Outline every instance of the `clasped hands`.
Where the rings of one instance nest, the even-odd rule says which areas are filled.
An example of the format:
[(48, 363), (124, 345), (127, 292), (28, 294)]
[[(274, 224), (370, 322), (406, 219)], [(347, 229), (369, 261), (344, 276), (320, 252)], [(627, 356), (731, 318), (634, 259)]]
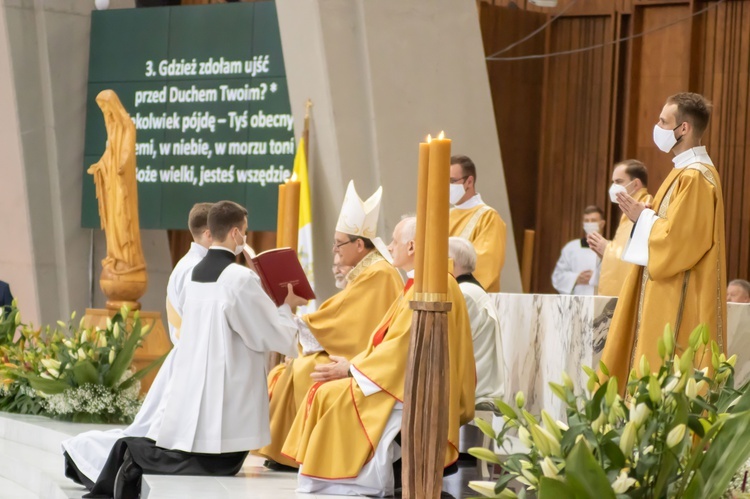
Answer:
[(314, 371), (311, 375), (311, 378), (316, 382), (326, 382), (345, 378), (348, 376), (351, 365), (349, 361), (346, 358), (332, 355), (329, 357), (332, 362), (325, 364), (319, 364), (315, 366)]
[(626, 193), (618, 192), (616, 195), (619, 205), (624, 214), (633, 222), (637, 221), (641, 214), (645, 209), (650, 208), (650, 205), (641, 202), (637, 202), (633, 197)]

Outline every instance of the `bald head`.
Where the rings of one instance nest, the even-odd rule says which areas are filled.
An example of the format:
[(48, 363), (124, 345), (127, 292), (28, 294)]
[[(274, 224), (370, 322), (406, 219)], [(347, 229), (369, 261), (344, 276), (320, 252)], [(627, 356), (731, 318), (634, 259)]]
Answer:
[(737, 279), (730, 282), (727, 289), (727, 302), (732, 303), (750, 303), (750, 282), (741, 279)]
[(406, 216), (398, 223), (394, 229), (392, 239), (388, 249), (393, 259), (393, 265), (407, 272), (413, 270), (414, 266), (416, 227), (416, 217)]

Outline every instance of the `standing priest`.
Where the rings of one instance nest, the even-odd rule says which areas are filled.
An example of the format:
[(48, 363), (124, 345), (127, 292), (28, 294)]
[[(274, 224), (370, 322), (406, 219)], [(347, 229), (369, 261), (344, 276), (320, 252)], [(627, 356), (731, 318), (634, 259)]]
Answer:
[(477, 267), (474, 275), (488, 293), (496, 293), (500, 291), (500, 275), (505, 260), (507, 227), (496, 210), (485, 204), (476, 189), (477, 169), (472, 160), (466, 156), (453, 156), (451, 160), (450, 173), (450, 202), (454, 205), (449, 214), (449, 236), (461, 237), (470, 241), (473, 245), (477, 254)]
[(268, 398), (264, 379), (266, 351), (276, 351), (291, 356), (296, 355), (297, 330), (290, 307), (303, 305), (307, 302), (294, 294), (291, 285), (284, 304), (278, 308), (263, 290), (258, 276), (251, 270), (235, 263), (235, 257), (244, 250), (247, 227), (247, 210), (231, 201), (215, 203), (209, 212), (208, 223), (214, 241), (205, 258), (195, 266), (185, 291), (179, 353), (176, 357), (169, 389), (165, 396), (163, 415), (151, 424), (146, 437), (124, 437), (115, 444), (90, 496), (139, 497), (141, 474), (165, 474), (231, 476), (240, 470), (249, 450), (256, 449), (269, 443)]
[[(656, 347), (666, 324), (671, 324), (675, 340), (676, 353), (681, 355), (688, 347), (688, 338), (693, 329), (702, 323), (708, 326), (711, 338), (726, 352), (726, 275), (723, 197), (718, 173), (705, 148), (699, 144), (709, 122), (711, 105), (703, 96), (693, 93), (679, 93), (668, 98), (653, 132), (654, 143), (665, 153), (674, 153), (674, 167), (659, 189), (654, 199), (652, 210), (626, 193), (618, 193), (617, 198), (623, 211), (636, 225), (623, 255), (623, 260), (636, 264), (623, 286), (602, 357), (612, 376), (617, 376), (623, 390), (630, 371), (644, 354), (654, 370), (662, 363)], [(711, 356), (707, 355), (700, 367), (710, 365)]]
[(403, 284), (400, 274), (386, 258), (391, 258), (385, 245), (376, 235), (382, 189), (378, 189), (368, 200), (362, 201), (356, 191), (353, 182), (349, 182), (334, 236), (333, 250), (341, 265), (353, 267), (346, 275), (347, 285), (344, 289), (323, 303), (316, 312), (305, 315), (298, 323), (300, 330), (300, 356), (289, 365), (282, 364), (273, 369), (268, 377), (270, 401), (272, 442), (260, 450), (259, 454), (269, 459), (266, 465), (272, 469), (297, 468), (297, 462), (282, 455), (281, 450), (296, 414), (304, 405), (304, 398), (313, 381), (311, 377), (316, 365), (328, 363), (332, 360), (353, 358), (368, 346), (369, 335), (401, 291)]
[[(366, 349), (352, 359), (333, 359), (332, 363), (316, 367), (315, 378), (318, 382), (310, 389), (303, 408), (298, 412), (282, 452), (300, 464), (298, 491), (337, 494), (385, 496), (393, 493), (394, 485), (393, 467), (400, 454), (397, 438), (400, 432), (413, 313), (409, 304), (414, 295), (411, 277), (405, 288), (373, 330)], [(458, 459), (459, 427), (472, 419), (474, 414), (475, 369), (471, 334), (466, 306), (458, 283), (447, 275), (449, 280), (448, 299), (453, 305), (448, 317), (448, 352), (450, 369), (447, 373), (450, 388), (447, 442), (444, 463), (447, 468)], [(414, 269), (416, 218), (403, 219), (395, 228), (390, 249), (395, 265), (411, 275)]]

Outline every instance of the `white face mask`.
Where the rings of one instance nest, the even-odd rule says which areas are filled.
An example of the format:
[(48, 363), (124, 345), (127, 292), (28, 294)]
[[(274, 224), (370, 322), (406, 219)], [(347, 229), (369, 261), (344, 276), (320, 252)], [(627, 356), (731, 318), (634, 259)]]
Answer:
[(449, 200), (452, 205), (457, 205), (466, 192), (462, 183), (455, 184), (450, 184), (450, 196)]
[(241, 244), (237, 244), (235, 249), (234, 252), (235, 255), (240, 255), (243, 251), (245, 247), (246, 243), (246, 239), (247, 235), (243, 234), (242, 238), (242, 242)]
[(660, 128), (658, 124), (654, 126), (653, 137), (654, 142), (660, 150), (666, 153), (669, 153), (677, 143), (680, 140), (674, 136), (674, 132), (680, 125), (671, 130)]
[(584, 222), (583, 227), (584, 231), (587, 235), (595, 232), (599, 232), (599, 223), (597, 222)]
[(614, 184), (614, 183), (610, 186), (609, 193), (610, 198), (612, 203), (619, 204), (616, 197), (617, 193), (621, 193), (625, 194), (628, 193), (627, 187), (633, 183), (632, 181), (626, 185)]

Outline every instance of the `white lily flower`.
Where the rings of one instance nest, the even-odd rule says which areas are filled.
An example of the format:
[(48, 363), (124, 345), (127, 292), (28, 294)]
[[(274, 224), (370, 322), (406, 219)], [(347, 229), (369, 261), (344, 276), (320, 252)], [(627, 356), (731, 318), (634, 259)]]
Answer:
[(623, 494), (629, 490), (636, 483), (635, 479), (629, 477), (625, 471), (621, 471), (621, 472), (617, 478), (612, 484), (612, 488), (615, 494)]
[(686, 424), (680, 424), (673, 428), (669, 433), (667, 437), (667, 444), (669, 448), (672, 448), (679, 444), (683, 439), (685, 435), (686, 429)]

